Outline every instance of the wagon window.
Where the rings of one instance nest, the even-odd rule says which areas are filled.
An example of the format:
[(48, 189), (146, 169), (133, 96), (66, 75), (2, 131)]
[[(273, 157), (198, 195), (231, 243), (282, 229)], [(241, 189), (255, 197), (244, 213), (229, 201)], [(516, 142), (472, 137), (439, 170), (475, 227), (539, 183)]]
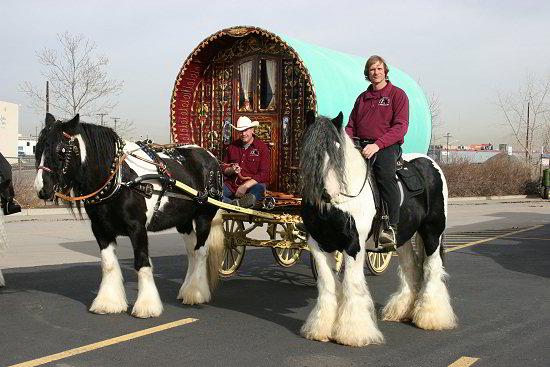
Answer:
[(238, 85), (239, 93), (239, 111), (253, 111), (253, 94), (252, 71), (252, 61), (247, 61), (239, 64), (239, 87)]
[(275, 60), (260, 59), (259, 66), (259, 71), (260, 110), (276, 110), (277, 70), (277, 64)]

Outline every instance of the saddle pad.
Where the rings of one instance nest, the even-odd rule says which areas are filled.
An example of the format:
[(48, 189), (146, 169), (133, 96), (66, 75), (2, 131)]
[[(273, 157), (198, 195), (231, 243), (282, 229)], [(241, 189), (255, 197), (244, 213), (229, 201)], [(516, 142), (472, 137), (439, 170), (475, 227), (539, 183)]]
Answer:
[(404, 167), (396, 171), (397, 176), (403, 183), (408, 192), (408, 196), (410, 197), (418, 195), (424, 192), (425, 186), (423, 180), (419, 175), (416, 169), (409, 162), (405, 162)]

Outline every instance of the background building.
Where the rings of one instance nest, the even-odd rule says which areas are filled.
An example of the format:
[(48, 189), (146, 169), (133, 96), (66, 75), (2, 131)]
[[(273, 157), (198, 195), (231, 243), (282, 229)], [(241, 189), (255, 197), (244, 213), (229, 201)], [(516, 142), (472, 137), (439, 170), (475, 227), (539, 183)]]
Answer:
[(19, 136), (18, 141), (18, 155), (19, 157), (24, 156), (34, 156), (37, 139), (34, 137), (27, 137)]
[[(19, 119), (19, 105), (12, 103), (0, 101), (0, 152), (6, 157), (18, 157), (18, 141)], [(13, 159), (9, 161), (13, 163)]]

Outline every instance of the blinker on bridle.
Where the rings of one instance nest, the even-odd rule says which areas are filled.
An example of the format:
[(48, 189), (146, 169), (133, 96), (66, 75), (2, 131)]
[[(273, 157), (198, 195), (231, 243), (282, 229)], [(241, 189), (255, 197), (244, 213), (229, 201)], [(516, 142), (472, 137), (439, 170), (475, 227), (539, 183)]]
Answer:
[[(80, 152), (79, 147), (77, 143), (77, 139), (63, 131), (63, 137), (69, 141), (67, 142), (59, 142), (55, 150), (58, 157), (60, 161), (63, 161), (62, 175), (66, 174), (69, 168), (72, 156), (80, 157)], [(44, 166), (39, 166), (38, 168), (50, 173), (54, 173), (54, 170), (48, 167)]]

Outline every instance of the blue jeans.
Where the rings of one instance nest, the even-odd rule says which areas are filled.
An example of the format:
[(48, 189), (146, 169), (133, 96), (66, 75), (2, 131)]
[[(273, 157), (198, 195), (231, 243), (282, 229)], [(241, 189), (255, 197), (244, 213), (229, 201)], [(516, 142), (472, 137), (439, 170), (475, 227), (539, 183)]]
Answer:
[[(247, 190), (247, 193), (250, 193), (254, 195), (256, 199), (256, 201), (263, 199), (265, 195), (266, 188), (266, 184), (261, 183), (257, 183)], [(223, 202), (227, 203), (234, 199), (235, 199), (235, 193), (232, 192), (228, 186), (224, 182), (223, 191)]]

